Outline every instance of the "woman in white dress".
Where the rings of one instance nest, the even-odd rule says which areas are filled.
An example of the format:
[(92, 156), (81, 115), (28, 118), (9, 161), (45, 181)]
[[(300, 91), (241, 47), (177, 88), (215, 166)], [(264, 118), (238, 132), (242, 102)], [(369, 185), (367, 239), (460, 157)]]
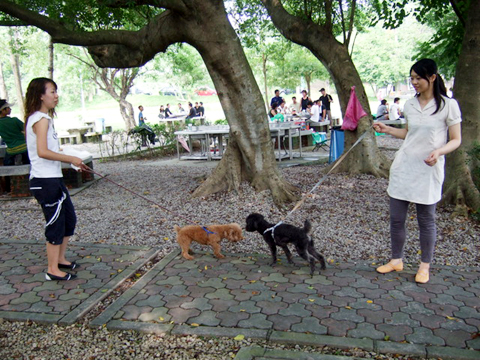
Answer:
[(406, 128), (402, 129), (394, 128), (379, 122), (374, 123), (374, 130), (380, 133), (386, 133), (398, 138), (405, 140), (395, 157), (390, 170), (389, 185), (387, 191), (390, 197), (390, 221), (392, 256), (390, 262), (377, 268), (378, 273), (384, 273), (403, 270), (403, 252), (406, 236), (405, 222), (409, 203), (415, 203), (420, 233), (421, 257), (421, 263), (415, 278), (417, 283), (425, 283), (429, 281), (429, 270), (433, 255), (436, 239), (435, 210), (437, 202), (441, 199), (444, 176), (444, 156), (458, 148), (461, 143), (461, 114), (458, 103), (453, 99), (447, 97), (444, 83), (437, 71), (436, 63), (430, 59), (422, 59), (413, 65), (410, 70), (411, 82), (416, 91), (416, 96), (405, 103), (404, 110), (404, 116), (407, 122)]

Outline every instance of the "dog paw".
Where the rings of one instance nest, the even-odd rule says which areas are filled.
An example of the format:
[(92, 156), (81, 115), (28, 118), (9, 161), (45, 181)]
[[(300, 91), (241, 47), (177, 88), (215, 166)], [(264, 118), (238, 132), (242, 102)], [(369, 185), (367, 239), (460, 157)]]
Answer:
[(183, 255), (184, 258), (188, 260), (192, 260), (195, 258), (193, 256), (187, 255)]
[(220, 259), (226, 258), (225, 257), (225, 256), (221, 254), (216, 254), (215, 256)]

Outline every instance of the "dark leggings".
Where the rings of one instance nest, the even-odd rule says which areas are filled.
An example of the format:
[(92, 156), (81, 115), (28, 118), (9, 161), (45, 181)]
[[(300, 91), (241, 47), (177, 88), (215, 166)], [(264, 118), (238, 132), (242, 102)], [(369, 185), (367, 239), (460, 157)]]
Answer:
[[(429, 205), (415, 204), (417, 211), (417, 217), (420, 233), (421, 259), (422, 262), (429, 263), (432, 261), (436, 239), (436, 235), (435, 214), (436, 204)], [(406, 236), (406, 219), (409, 202), (392, 198), (390, 198), (390, 222), (391, 236), (392, 258), (397, 259), (403, 258), (403, 253)]]

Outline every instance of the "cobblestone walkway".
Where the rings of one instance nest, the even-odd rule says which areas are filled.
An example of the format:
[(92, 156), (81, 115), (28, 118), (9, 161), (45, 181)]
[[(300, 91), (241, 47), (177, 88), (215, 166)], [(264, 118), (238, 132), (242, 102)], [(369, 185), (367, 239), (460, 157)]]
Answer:
[(68, 251), (71, 259), (76, 259), (81, 266), (77, 272), (78, 278), (67, 282), (45, 281), (46, 261), (46, 253), (45, 244), (37, 241), (0, 240), (0, 318), (15, 320), (29, 320), (66, 325), (73, 323), (112, 291), (146, 262), (156, 254), (156, 250), (138, 247), (129, 247), (74, 243), (70, 243)]
[[(430, 283), (420, 286), (414, 282), (415, 271), (411, 270), (383, 275), (377, 274), (372, 264), (350, 263), (331, 265), (319, 275), (310, 276), (308, 267), (294, 266), (282, 262), (271, 268), (269, 255), (226, 254), (226, 259), (219, 260), (209, 254), (197, 254), (194, 261), (183, 260), (177, 250), (165, 257), (90, 323), (92, 327), (106, 325), (110, 329), (126, 329), (144, 332), (234, 337), (238, 335), (273, 342), (345, 348), (359, 348), (370, 351), (447, 359), (480, 359), (480, 269), (455, 269), (451, 267), (434, 267)], [(77, 280), (66, 282), (45, 281), (45, 245), (38, 242), (0, 239), (0, 318), (23, 321), (28, 320), (66, 325), (72, 324), (158, 253), (154, 248), (71, 243), (69, 256), (81, 264)], [(266, 349), (251, 347), (238, 352), (238, 359), (281, 359), (301, 357), (285, 353), (281, 356)]]
[(230, 255), (220, 261), (207, 254), (197, 254), (194, 261), (186, 261), (175, 252), (165, 258), (94, 321), (93, 326), (106, 324), (111, 329), (134, 329), (148, 332), (180, 334), (196, 334), (210, 336), (235, 336), (240, 334), (250, 337), (299, 344), (327, 344), (340, 347), (357, 347), (383, 352), (402, 353), (423, 356), (438, 356), (455, 359), (466, 358), (480, 358), (480, 299), (480, 272), (467, 269), (460, 271), (450, 268), (435, 268), (429, 285), (419, 285), (414, 282), (414, 271), (381, 275), (376, 273), (372, 265), (347, 263), (330, 267), (320, 275), (310, 276), (308, 268), (280, 264), (273, 268), (269, 264), (270, 258), (262, 255)]

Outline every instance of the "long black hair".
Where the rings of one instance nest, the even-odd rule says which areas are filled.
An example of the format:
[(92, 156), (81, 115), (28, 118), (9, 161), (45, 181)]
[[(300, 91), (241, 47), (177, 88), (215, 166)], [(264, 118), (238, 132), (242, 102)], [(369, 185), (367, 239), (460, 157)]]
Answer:
[[(443, 102), (445, 102), (442, 96), (447, 96), (446, 92), (446, 88), (444, 82), (442, 78), (438, 73), (438, 69), (436, 64), (434, 60), (425, 58), (420, 60), (413, 64), (410, 70), (411, 75), (412, 70), (419, 76), (424, 79), (428, 81), (431, 76), (435, 74), (436, 78), (433, 83), (433, 92), (434, 98), (436, 102), (436, 109), (433, 114), (437, 113), (440, 109)], [(420, 96), (417, 93), (416, 96)]]

